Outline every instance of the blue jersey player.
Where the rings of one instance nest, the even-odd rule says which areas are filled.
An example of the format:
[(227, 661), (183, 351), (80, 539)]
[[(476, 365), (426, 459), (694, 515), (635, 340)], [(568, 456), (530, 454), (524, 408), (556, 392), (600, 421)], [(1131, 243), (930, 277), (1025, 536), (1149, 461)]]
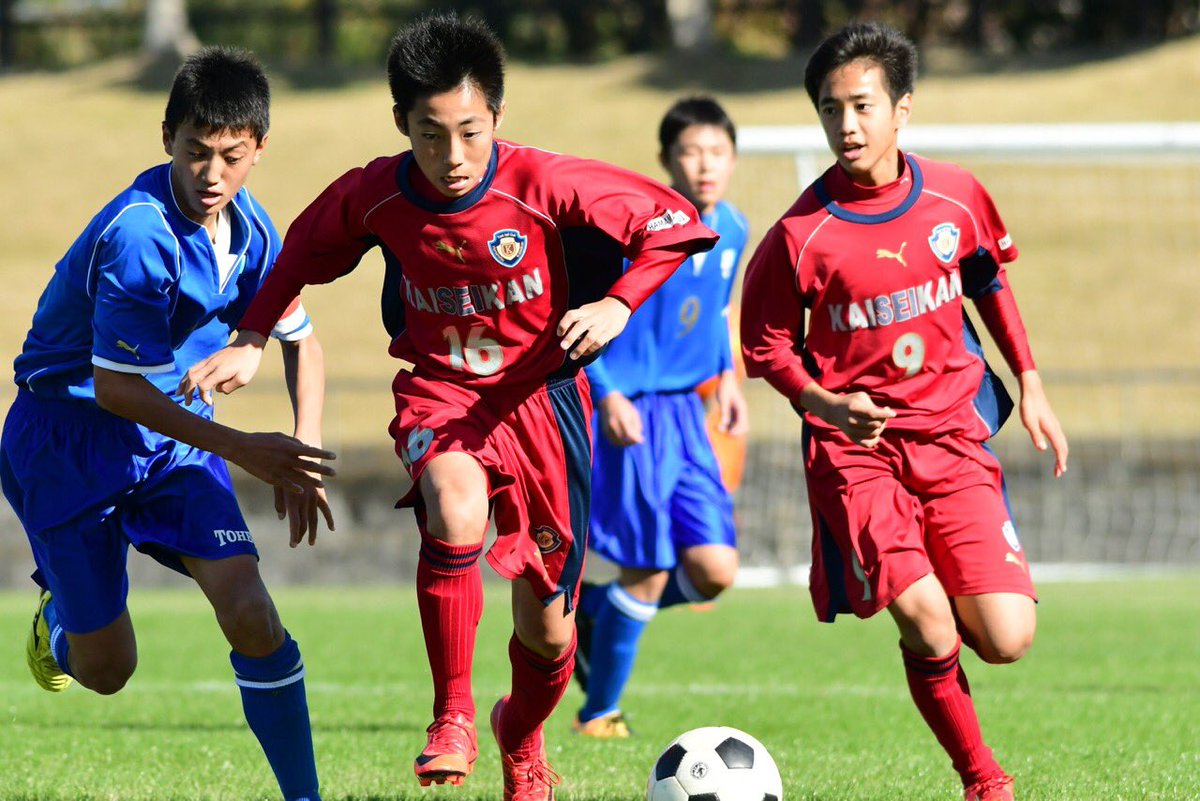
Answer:
[(747, 240), (747, 220), (723, 199), (736, 162), (735, 126), (720, 105), (707, 96), (679, 100), (665, 115), (660, 126), (660, 161), (672, 178), (672, 187), (693, 202), (706, 224), (721, 236), (713, 250), (692, 256), (654, 293), (602, 356), (587, 368), (596, 407), (590, 543), (596, 552), (620, 566), (619, 578), (607, 585), (584, 584), (578, 613), (579, 647), (575, 674), (588, 695), (574, 726), (577, 733), (602, 738), (628, 736), (629, 730), (619, 708), (619, 699), (633, 666), (640, 635), (659, 609), (676, 604), (709, 602), (732, 583), (737, 567), (732, 498), (726, 489), (705, 425), (703, 403), (694, 388), (717, 375), (716, 399), (722, 432), (743, 435), (747, 426), (746, 405), (733, 369), (727, 309), (737, 267)]
[(128, 545), (195, 579), (210, 602), (232, 650), (230, 657), (249, 726), (257, 737), (288, 801), (319, 799), (299, 647), (283, 627), (258, 572), (256, 549), (234, 496), (224, 457), (276, 487), (276, 510), (290, 516), (293, 547), (307, 534), (313, 543), (319, 512), (333, 528), (319, 476), (333, 471), (312, 460), (333, 457), (319, 447), (324, 374), (321, 352), (299, 303), (277, 326), (296, 417), (296, 436), (244, 433), (213, 422), (210, 396), (187, 405), (176, 390), (188, 367), (223, 347), (272, 265), (281, 242), (264, 210), (242, 186), (267, 143), (270, 88), (259, 64), (244, 51), (210, 47), (187, 59), (174, 80), (161, 130), (169, 162), (142, 173), (95, 216), (58, 264), (41, 298), (14, 372), (19, 391), (4, 423), (0, 452), (0, 481), (30, 540), (42, 593), (27, 647), (29, 666), (40, 687), (63, 691), (73, 680), (102, 695), (118, 692), (134, 672), (137, 656), (133, 624), (126, 605)]

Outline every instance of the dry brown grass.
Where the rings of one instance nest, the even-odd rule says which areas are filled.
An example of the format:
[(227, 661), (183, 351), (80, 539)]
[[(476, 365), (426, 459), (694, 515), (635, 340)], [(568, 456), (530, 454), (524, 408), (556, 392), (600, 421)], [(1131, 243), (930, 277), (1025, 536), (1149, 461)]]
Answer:
[[(1200, 326), (1195, 323), (1196, 254), (1200, 252), (1200, 167), (1161, 169), (1151, 162), (1144, 167), (1145, 194), (1128, 200), (1114, 177), (1105, 164), (1056, 174), (1052, 181), (1072, 188), (1049, 213), (1034, 201), (1046, 195), (1046, 174), (980, 165), (979, 173), (993, 191), (1025, 254), (1013, 276), (1039, 360), (1046, 369), (1097, 370), (1200, 365)], [(64, 74), (12, 76), (0, 80), (0, 153), (7, 189), (0, 197), (0, 243), (5, 291), (0, 296), (0, 353), (6, 361), (18, 352), (38, 295), (54, 263), (93, 212), (142, 169), (164, 158), (157, 131), (165, 95), (130, 89), (131, 63), (117, 62)], [(509, 80), (509, 115), (501, 132), (515, 140), (611, 161), (658, 176), (654, 155), (656, 123), (663, 109), (681, 92), (705, 90), (703, 75), (719, 76), (720, 97), (740, 125), (812, 123), (815, 118), (799, 84), (799, 62), (709, 64), (695, 70), (646, 58), (630, 58), (598, 66), (513, 66)], [(955, 74), (944, 66), (919, 85), (915, 123), (1171, 120), (1200, 119), (1195, 87), (1200, 83), (1200, 38), (1104, 61), (1022, 72)], [(281, 228), (328, 182), (346, 168), (407, 146), (391, 124), (390, 101), (382, 78), (328, 91), (277, 87), (271, 143), (250, 184)], [(330, 355), (330, 440), (345, 443), (376, 439), (389, 416), (388, 379), (393, 370), (377, 315), (378, 265), (370, 260), (350, 277), (305, 295)], [(1140, 399), (1112, 412), (1111, 389), (1066, 386), (1053, 389), (1061, 410), (1076, 432), (1113, 433), (1128, 426), (1165, 432), (1160, 416), (1200, 431), (1196, 386), (1160, 392), (1137, 387), (1119, 394)], [(744, 158), (732, 199), (750, 208), (759, 234), (785, 208), (795, 188), (767, 162), (753, 166)], [(258, 393), (254, 403), (232, 401), (227, 419), (236, 424), (279, 426), (287, 407)], [(784, 85), (788, 74), (797, 76), (790, 88), (754, 90), (757, 81)], [(0, 411), (12, 400), (11, 383), (0, 382)]]

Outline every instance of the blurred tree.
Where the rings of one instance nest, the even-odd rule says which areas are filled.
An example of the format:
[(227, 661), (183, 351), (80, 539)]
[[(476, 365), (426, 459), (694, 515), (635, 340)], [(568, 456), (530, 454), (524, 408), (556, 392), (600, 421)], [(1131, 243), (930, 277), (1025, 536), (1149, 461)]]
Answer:
[(13, 66), (15, 59), (14, 32), (14, 20), (13, 15), (15, 0), (0, 0), (0, 69)]
[(190, 27), (187, 16), (185, 0), (146, 0), (142, 52), (154, 59), (180, 59), (195, 51), (199, 46), (199, 42)]
[(336, 60), (338, 9), (338, 0), (314, 0), (313, 10), (316, 29), (317, 57), (322, 64), (330, 64)]
[(783, 5), (785, 24), (790, 44), (796, 49), (807, 49), (817, 45), (826, 34), (826, 28), (828, 24), (825, 0), (784, 0)]
[(670, 28), (671, 42), (674, 48), (680, 50), (702, 50), (711, 46), (714, 40), (712, 4), (710, 0), (666, 0), (666, 12)]

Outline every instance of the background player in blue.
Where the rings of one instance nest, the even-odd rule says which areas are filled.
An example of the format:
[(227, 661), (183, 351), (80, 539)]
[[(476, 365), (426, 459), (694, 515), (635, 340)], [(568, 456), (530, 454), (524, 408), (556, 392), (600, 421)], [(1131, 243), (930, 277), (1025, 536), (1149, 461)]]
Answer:
[(577, 619), (579, 643), (575, 674), (588, 695), (574, 727), (581, 734), (604, 738), (630, 735), (617, 703), (633, 667), (639, 637), (659, 609), (678, 604), (709, 602), (732, 583), (738, 566), (732, 500), (722, 481), (718, 463), (705, 427), (703, 405), (694, 388), (706, 380), (719, 375), (715, 397), (720, 413), (720, 431), (743, 435), (748, 416), (731, 358), (728, 306), (737, 266), (747, 240), (747, 219), (723, 199), (736, 162), (736, 135), (733, 123), (718, 103), (704, 96), (679, 100), (664, 116), (659, 129), (660, 161), (672, 178), (672, 187), (691, 200), (720, 239), (711, 251), (690, 256), (647, 302), (603, 355), (587, 368), (596, 408), (590, 547), (620, 567), (619, 578), (607, 585), (584, 584)]
[(26, 651), (30, 668), (42, 688), (61, 692), (73, 680), (102, 695), (118, 692), (132, 675), (137, 658), (134, 630), (126, 602), (128, 545), (195, 579), (211, 604), (232, 650), (230, 657), (246, 714), (288, 801), (319, 799), (299, 647), (286, 633), (258, 572), (256, 549), (234, 496), (223, 456), (276, 487), (277, 511), (290, 514), (292, 543), (315, 538), (318, 512), (333, 526), (318, 476), (333, 471), (309, 459), (334, 458), (319, 447), (324, 378), (322, 353), (299, 302), (274, 331), (284, 342), (286, 373), (296, 415), (296, 435), (243, 433), (213, 422), (210, 396), (187, 407), (176, 391), (187, 367), (223, 347), (273, 263), (281, 243), (266, 213), (242, 186), (265, 147), (269, 122), (269, 85), (257, 61), (245, 52), (209, 47), (186, 61), (173, 82), (161, 134), (170, 162), (148, 169), (97, 214), (58, 264), (41, 298), (15, 371), (19, 390), (0, 439), (0, 483), (26, 530), (38, 569), (33, 577), (43, 590)]

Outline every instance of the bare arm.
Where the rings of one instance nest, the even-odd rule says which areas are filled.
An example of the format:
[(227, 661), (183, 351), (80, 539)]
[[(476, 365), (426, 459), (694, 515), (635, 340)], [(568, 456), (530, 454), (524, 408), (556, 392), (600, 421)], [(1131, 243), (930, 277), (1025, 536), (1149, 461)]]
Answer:
[[(285, 378), (295, 420), (295, 437), (309, 446), (320, 447), (325, 381), (323, 349), (314, 333), (295, 342), (281, 341)], [(307, 533), (309, 546), (316, 544), (319, 512), (323, 517), (330, 532), (336, 527), (323, 487), (305, 489), (303, 494), (286, 494), (276, 487), (275, 496), (276, 509), (282, 519), (285, 515), (289, 521), (290, 543), (292, 547), (298, 545)]]
[(181, 407), (142, 376), (94, 367), (96, 402), (108, 412), (130, 420), (181, 442), (213, 453), (235, 463), (260, 480), (294, 493), (322, 486), (321, 478), (312, 474), (334, 475), (333, 468), (306, 460), (336, 458), (333, 453), (306, 445), (281, 433), (245, 433), (192, 413)]

